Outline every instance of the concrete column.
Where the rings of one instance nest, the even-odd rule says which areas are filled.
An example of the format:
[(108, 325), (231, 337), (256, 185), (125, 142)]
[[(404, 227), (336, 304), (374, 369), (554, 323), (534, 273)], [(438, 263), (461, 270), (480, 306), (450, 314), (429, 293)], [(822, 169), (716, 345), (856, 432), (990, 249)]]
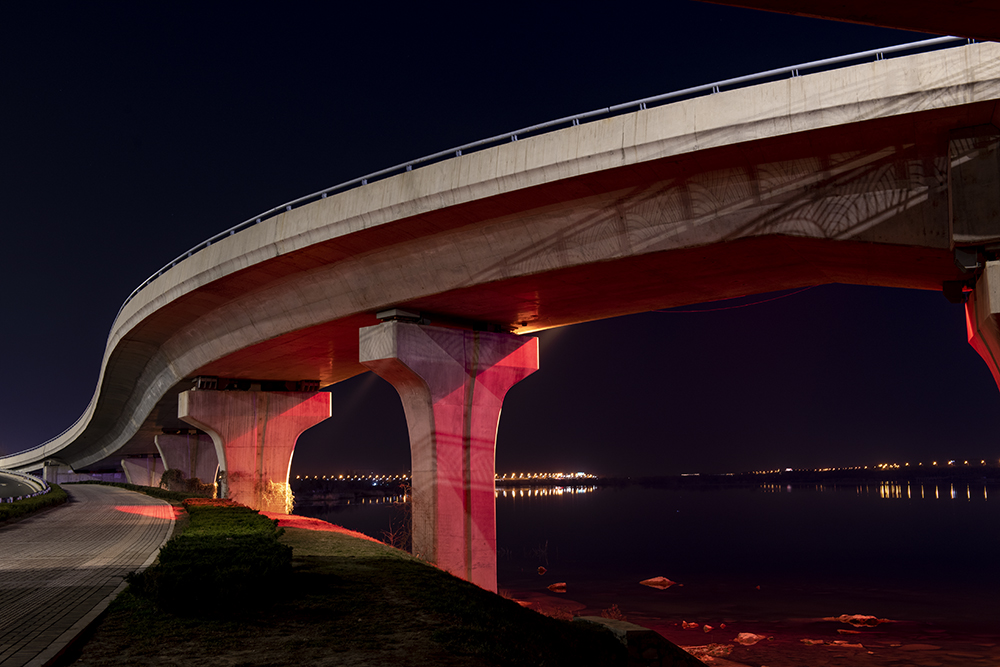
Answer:
[(150, 487), (158, 487), (165, 469), (164, 464), (160, 457), (152, 456), (141, 458), (122, 459), (121, 464), (128, 484)]
[(413, 552), (445, 570), (489, 590), (496, 591), (495, 472), (495, 447), (498, 422), (503, 399), (509, 388), (538, 369), (538, 347), (536, 338), (433, 327), (395, 321), (360, 329), (360, 362), (395, 387), (401, 398), (409, 430), (412, 466), (412, 530)]
[(187, 480), (197, 478), (202, 484), (214, 484), (219, 466), (219, 460), (215, 445), (210, 436), (203, 434), (160, 434), (155, 436), (155, 445), (160, 454), (165, 468), (181, 470)]
[(194, 389), (180, 394), (178, 413), (180, 419), (208, 433), (214, 442), (222, 474), (219, 495), (259, 510), (277, 512), (288, 512), (288, 478), (294, 446), (300, 434), (331, 415), (330, 393), (323, 392), (214, 391)]
[(966, 304), (966, 318), (968, 338), (969, 342), (985, 361), (990, 369), (997, 384), (1000, 388), (1000, 321), (1000, 261), (989, 261), (977, 282), (975, 288), (969, 295)]
[(71, 467), (65, 464), (56, 462), (46, 461), (43, 465), (42, 472), (42, 476), (45, 482), (58, 484), (60, 476), (70, 475), (73, 471)]

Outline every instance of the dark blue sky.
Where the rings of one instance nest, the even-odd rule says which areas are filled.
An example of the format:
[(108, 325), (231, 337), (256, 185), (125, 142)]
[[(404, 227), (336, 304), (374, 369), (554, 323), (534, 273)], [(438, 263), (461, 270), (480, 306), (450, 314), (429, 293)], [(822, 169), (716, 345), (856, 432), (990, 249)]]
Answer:
[[(223, 10), (184, 3), (155, 8), (122, 3), (23, 5), (7, 8), (0, 31), (1, 223), (6, 243), (0, 276), (5, 286), (0, 452), (31, 448), (67, 427), (83, 412), (96, 384), (106, 336), (121, 301), (149, 274), (202, 239), (282, 202), (405, 160), (552, 118), (756, 71), (917, 39), (920, 35), (673, 0), (656, 6), (617, 4), (614, 12), (588, 12), (577, 4), (446, 11), (417, 5), (391, 11), (381, 6), (288, 8), (247, 3)], [(1000, 457), (988, 427), (1000, 396), (986, 368), (965, 342), (961, 309), (934, 294), (828, 285), (758, 306), (700, 314), (648, 314), (543, 333), (540, 371), (510, 392), (500, 424), (497, 469), (566, 468), (633, 474), (875, 462), (889, 458)], [(335, 388), (335, 418), (302, 437), (292, 470), (300, 474), (359, 469), (403, 470), (409, 465), (404, 423), (396, 394), (379, 379), (364, 375)]]

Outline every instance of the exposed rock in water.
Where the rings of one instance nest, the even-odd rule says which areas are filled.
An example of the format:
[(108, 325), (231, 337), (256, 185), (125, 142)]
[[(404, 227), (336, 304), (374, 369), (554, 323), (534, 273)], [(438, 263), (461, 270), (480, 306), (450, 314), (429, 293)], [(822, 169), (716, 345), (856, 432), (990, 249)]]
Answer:
[(850, 624), (855, 627), (875, 627), (881, 623), (892, 622), (888, 619), (880, 619), (874, 616), (854, 614), (850, 615), (845, 614), (837, 617), (826, 617), (821, 620), (828, 621), (833, 621)]
[(765, 636), (752, 633), (739, 633), (735, 639), (736, 642), (745, 646), (751, 646), (765, 639)]
[(663, 590), (675, 585), (683, 586), (663, 576), (659, 576), (638, 582), (643, 585)]

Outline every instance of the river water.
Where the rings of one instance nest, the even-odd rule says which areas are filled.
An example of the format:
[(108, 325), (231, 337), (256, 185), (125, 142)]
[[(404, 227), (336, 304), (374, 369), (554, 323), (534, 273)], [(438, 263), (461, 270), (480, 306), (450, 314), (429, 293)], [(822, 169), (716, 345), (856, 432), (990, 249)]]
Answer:
[[(498, 582), (501, 592), (581, 614), (599, 614), (614, 607), (629, 619), (657, 629), (679, 643), (709, 640), (675, 632), (683, 621), (783, 634), (819, 633), (818, 619), (858, 613), (893, 620), (904, 636), (894, 641), (881, 630), (886, 646), (930, 646), (927, 632), (940, 639), (923, 659), (915, 648), (910, 661), (870, 664), (964, 664), (942, 658), (941, 646), (964, 641), (965, 664), (976, 664), (975, 651), (995, 657), (1000, 639), (1000, 487), (983, 485), (917, 484), (904, 482), (855, 486), (649, 488), (641, 486), (500, 490), (497, 499)], [(398, 509), (384, 503), (304, 508), (297, 511), (381, 538)], [(660, 575), (683, 585), (660, 590), (640, 585), (639, 581)], [(548, 585), (564, 581), (566, 593), (551, 593)], [(854, 638), (850, 625), (840, 625), (841, 637)], [(773, 657), (768, 664), (796, 664)], [(838, 630), (826, 628), (835, 639)]]

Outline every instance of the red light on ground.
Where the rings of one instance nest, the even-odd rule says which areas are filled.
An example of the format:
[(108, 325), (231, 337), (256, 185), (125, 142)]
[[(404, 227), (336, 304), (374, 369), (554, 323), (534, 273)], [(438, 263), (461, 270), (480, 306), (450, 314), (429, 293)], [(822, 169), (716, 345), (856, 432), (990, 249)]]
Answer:
[(339, 526), (321, 520), (307, 517), (268, 512), (261, 511), (263, 512), (259, 513), (271, 519), (277, 519), (279, 527), (301, 528), (303, 529), (324, 532), (335, 532), (375, 542), (382, 543), (376, 539), (358, 532), (349, 530)]
[(183, 511), (181, 508), (167, 505), (119, 505), (114, 508), (121, 512), (140, 515), (163, 520), (174, 520), (180, 516)]

